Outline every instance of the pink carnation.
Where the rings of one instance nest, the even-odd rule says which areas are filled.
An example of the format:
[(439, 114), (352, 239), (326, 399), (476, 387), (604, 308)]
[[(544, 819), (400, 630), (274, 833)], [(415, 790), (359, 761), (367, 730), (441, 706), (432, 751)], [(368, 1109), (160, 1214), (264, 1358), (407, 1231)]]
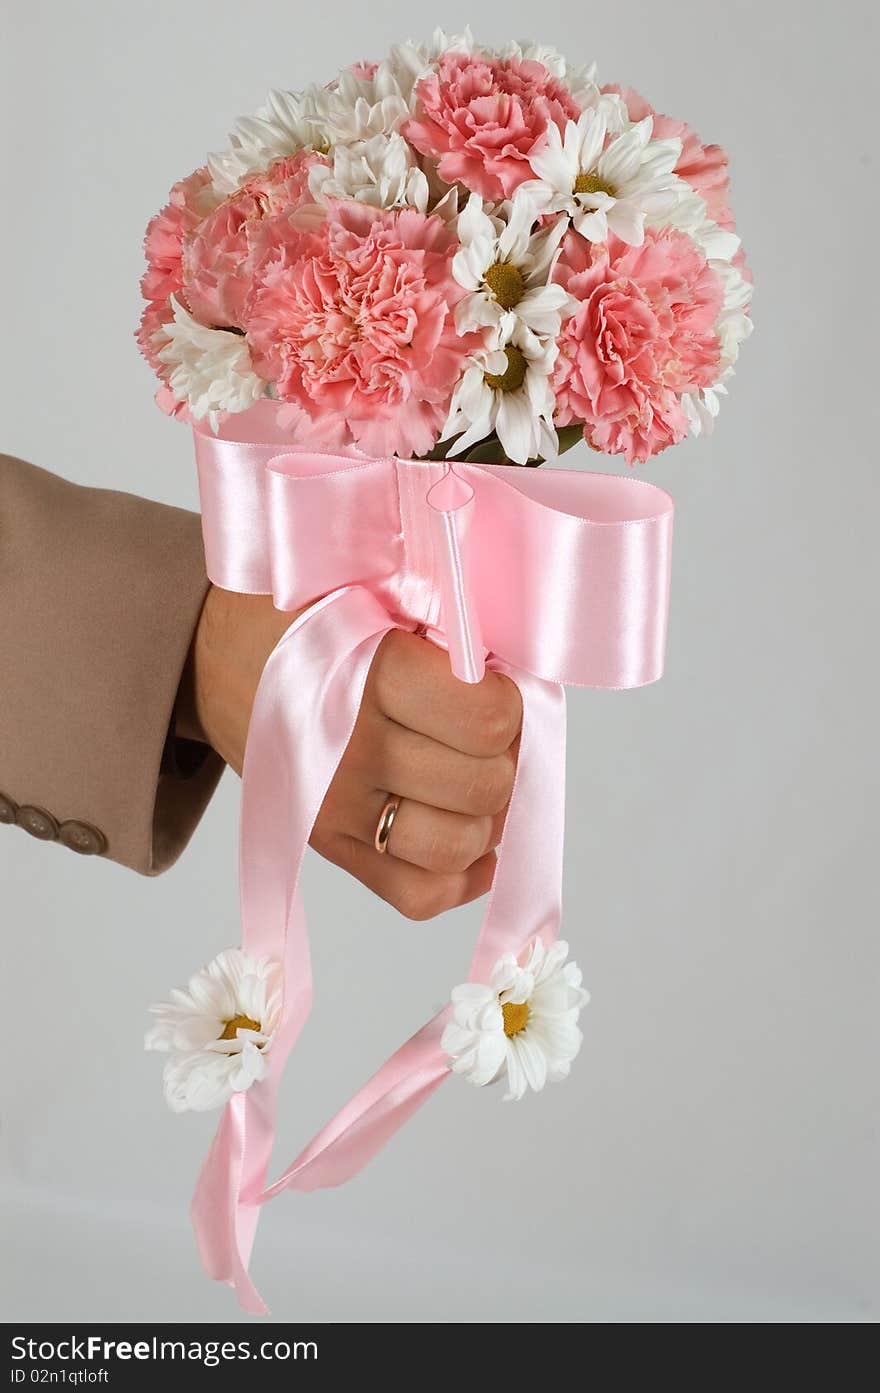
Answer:
[(248, 304), (245, 325), (257, 370), (274, 383), (279, 397), (301, 409), (313, 442), (331, 431), (339, 444), (339, 420), (345, 422), (348, 442), (377, 457), (396, 453), (403, 457), (426, 454), (436, 442), (466, 357), (475, 345), (474, 336), (457, 336), (452, 309), (465, 292), (452, 275), (451, 262), (458, 242), (443, 220), (409, 209), (379, 210), (352, 201), (331, 204), (327, 221), (314, 231), (299, 231), (279, 217), (266, 226), (266, 254), (255, 270), (255, 289)]
[(148, 267), (141, 280), (141, 288), (144, 299), (151, 301), (164, 301), (182, 288), (182, 247), (185, 236), (193, 231), (212, 205), (211, 175), (204, 166), (173, 186), (169, 196), (169, 201), (149, 223), (146, 231), (144, 247)]
[(253, 177), (205, 218), (183, 245), (183, 271), (186, 299), (193, 315), (207, 325), (241, 327), (245, 301), (251, 285), (249, 257), (253, 238), (263, 219), (280, 212), (293, 213), (309, 199), (308, 182), (309, 170), (315, 163), (327, 163), (323, 157), (310, 150), (276, 160), (268, 170)]
[(460, 182), (486, 199), (508, 198), (519, 184), (533, 176), (528, 160), (536, 145), (543, 140), (549, 121), (563, 130), (568, 119), (577, 120), (580, 113), (568, 88), (540, 62), (515, 58), (499, 59), (449, 52), (440, 59), (436, 69), (422, 78), (416, 85), (416, 114), (403, 125), (403, 134), (421, 154), (437, 159), (440, 176), (449, 184)]
[(157, 357), (157, 346), (154, 342), (154, 337), (159, 329), (173, 320), (173, 308), (169, 300), (163, 301), (149, 301), (145, 304), (138, 329), (135, 336), (139, 347), (144, 357), (150, 366), (160, 377), (169, 370)]
[(729, 204), (730, 187), (727, 155), (719, 145), (703, 145), (693, 130), (683, 122), (656, 112), (640, 94), (632, 89), (623, 89), (615, 85), (607, 85), (602, 91), (616, 93), (623, 97), (631, 120), (638, 121), (649, 115), (654, 118), (653, 135), (654, 139), (681, 138), (683, 151), (673, 171), (688, 183), (706, 202), (709, 217), (726, 230), (734, 230), (734, 219)]
[(688, 423), (679, 403), (680, 393), (713, 385), (720, 373), (720, 345), (715, 329), (723, 298), (722, 284), (690, 236), (673, 229), (647, 230), (642, 247), (630, 247), (612, 235), (605, 246), (594, 246), (573, 231), (567, 236), (553, 277), (582, 303), (562, 328), (555, 378), (558, 424), (584, 423), (584, 436), (593, 447), (611, 454), (623, 452), (628, 464), (645, 460), (686, 436)]

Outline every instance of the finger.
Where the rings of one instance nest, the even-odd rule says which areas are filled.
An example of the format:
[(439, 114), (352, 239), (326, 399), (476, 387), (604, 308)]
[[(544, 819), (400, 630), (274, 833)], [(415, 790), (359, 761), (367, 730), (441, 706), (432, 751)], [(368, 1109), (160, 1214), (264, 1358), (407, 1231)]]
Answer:
[(516, 737), (522, 722), (522, 701), (517, 687), (506, 675), (488, 670), (480, 684), (466, 684), (452, 675), (448, 654), (423, 638), (397, 629), (388, 634), (378, 649), (367, 685), (381, 711), (394, 721), (464, 753), (485, 757), (502, 754)]
[(409, 918), (420, 921), (430, 919), (447, 910), (469, 902), (487, 893), (491, 885), (495, 867), (495, 855), (490, 852), (464, 871), (450, 874), (436, 874), (388, 855), (381, 855), (372, 847), (353, 837), (335, 834), (324, 842), (320, 837), (312, 843), (320, 854), (353, 875), (364, 885)]
[[(464, 871), (500, 843), (504, 815), (471, 817), (403, 798), (393, 821), (386, 854), (436, 873), (447, 874)], [(374, 792), (351, 804), (336, 826), (366, 844), (373, 845), (376, 828), (388, 795), (382, 792)]]
[(515, 755), (512, 750), (490, 758), (479, 758), (439, 744), (426, 736), (398, 725), (381, 715), (363, 722), (358, 740), (349, 747), (350, 764), (357, 775), (374, 788), (389, 791), (403, 798), (472, 817), (494, 816), (506, 807), (512, 791), (515, 769)]

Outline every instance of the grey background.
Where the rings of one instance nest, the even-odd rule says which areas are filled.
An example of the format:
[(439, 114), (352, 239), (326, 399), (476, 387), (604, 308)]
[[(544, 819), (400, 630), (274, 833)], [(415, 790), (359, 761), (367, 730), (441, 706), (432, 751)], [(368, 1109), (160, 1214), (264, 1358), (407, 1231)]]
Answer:
[[(449, 1084), (359, 1179), (344, 1190), (280, 1198), (265, 1212), (253, 1270), (278, 1318), (520, 1321), (872, 1321), (878, 1316), (876, 758), (876, 141), (873, 6), (671, 0), (583, 6), (505, 2), (472, 6), (470, 20), (488, 42), (532, 32), (579, 60), (597, 57), (603, 79), (627, 81), (731, 151), (738, 221), (756, 274), (756, 326), (713, 441), (688, 443), (644, 471), (675, 493), (678, 515), (668, 673), (661, 685), (627, 695), (571, 695), (566, 930), (593, 992), (584, 1051), (569, 1083), (512, 1108), (495, 1094)], [(299, 86), (463, 13), (419, 3), (365, 4), (59, 3), (5, 3), (2, 62), (2, 446), (77, 479), (195, 504), (189, 435), (157, 412), (133, 343), (143, 227), (173, 181), (221, 144), (232, 117), (256, 108), (269, 85)], [(155, 882), (6, 833), (0, 839), (3, 1065), (0, 1071), (1, 1308), (6, 1319), (239, 1319), (231, 1293), (200, 1276), (186, 1216), (191, 1186), (216, 1119), (170, 1116), (161, 1098), (159, 1061), (140, 1052), (146, 1003), (237, 936), (235, 869), (237, 784), (228, 774), (185, 860)], [(423, 926), (404, 921), (314, 856), (307, 869), (318, 991), (316, 1011), (286, 1077), (279, 1167), (461, 978), (477, 923), (473, 908)]]

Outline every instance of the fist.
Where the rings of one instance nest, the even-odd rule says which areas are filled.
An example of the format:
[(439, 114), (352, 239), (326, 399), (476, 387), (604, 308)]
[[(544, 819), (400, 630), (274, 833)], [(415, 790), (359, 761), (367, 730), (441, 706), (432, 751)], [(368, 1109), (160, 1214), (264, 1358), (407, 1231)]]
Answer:
[[(495, 856), (514, 782), (522, 708), (518, 688), (506, 676), (488, 671), (480, 685), (463, 684), (451, 674), (448, 656), (420, 636), (394, 629), (379, 644), (353, 734), (325, 798), (312, 833), (311, 846), (412, 919), (424, 920), (483, 895), (492, 884)], [(268, 597), (243, 596), (211, 589), (195, 637), (181, 693), (178, 726), (182, 734), (206, 740), (240, 773), (253, 699), (265, 661), (294, 616), (278, 613)], [(400, 799), (384, 854), (376, 849), (373, 838), (388, 798)]]

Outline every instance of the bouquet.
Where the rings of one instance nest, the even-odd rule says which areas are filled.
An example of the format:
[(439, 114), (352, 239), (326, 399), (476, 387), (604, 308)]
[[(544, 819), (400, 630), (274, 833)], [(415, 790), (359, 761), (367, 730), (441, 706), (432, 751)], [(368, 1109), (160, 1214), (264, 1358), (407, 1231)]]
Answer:
[[(178, 184), (147, 230), (140, 347), (160, 379), (159, 404), (194, 427), (208, 576), (225, 589), (271, 594), (280, 611), (301, 611), (268, 660), (254, 703), (243, 773), (241, 856), (242, 946), (226, 950), (156, 1012), (146, 1045), (166, 1053), (165, 1096), (176, 1111), (223, 1106), (223, 1118), (198, 1182), (192, 1213), (205, 1270), (232, 1285), (246, 1310), (266, 1310), (247, 1272), (260, 1207), (281, 1191), (340, 1184), (358, 1172), (451, 1074), (480, 1086), (503, 1080), (511, 1100), (567, 1077), (581, 1044), (582, 977), (560, 938), (565, 715), (563, 684), (623, 690), (657, 680), (664, 664), (673, 504), (663, 490), (625, 474), (521, 469), (551, 460), (578, 441), (632, 465), (712, 426), (750, 322), (751, 285), (729, 208), (726, 156), (629, 89), (598, 85), (594, 68), (574, 68), (548, 46), (512, 43), (498, 51), (437, 32), (429, 45), (400, 44), (385, 61), (354, 64), (326, 86), (272, 94), (258, 115), (240, 120), (226, 149)], [(487, 662), (516, 680), (524, 706), (518, 767), (492, 890), (468, 975), (443, 1007), (375, 1073), (273, 1184), (267, 1183), (280, 1071), (311, 1009), (312, 984), (299, 877), (308, 837), (356, 719), (368, 668), (385, 633), (403, 625), (444, 646), (460, 680), (479, 682)]]
[(299, 93), (273, 92), (258, 115), (240, 120), (227, 148), (179, 183), (147, 230), (140, 347), (161, 380), (160, 402), (167, 409), (213, 425), (269, 396), (284, 407), (278, 419), (291, 443), (330, 450), (354, 447), (369, 455), (537, 464), (584, 438), (596, 450), (640, 463), (687, 436), (710, 429), (750, 322), (750, 283), (729, 205), (726, 155), (717, 145), (704, 146), (686, 124), (655, 112), (637, 92), (598, 84), (594, 68), (573, 67), (546, 45), (511, 43), (496, 53), (466, 35), (395, 47), (386, 61), (354, 64), (331, 83)]

